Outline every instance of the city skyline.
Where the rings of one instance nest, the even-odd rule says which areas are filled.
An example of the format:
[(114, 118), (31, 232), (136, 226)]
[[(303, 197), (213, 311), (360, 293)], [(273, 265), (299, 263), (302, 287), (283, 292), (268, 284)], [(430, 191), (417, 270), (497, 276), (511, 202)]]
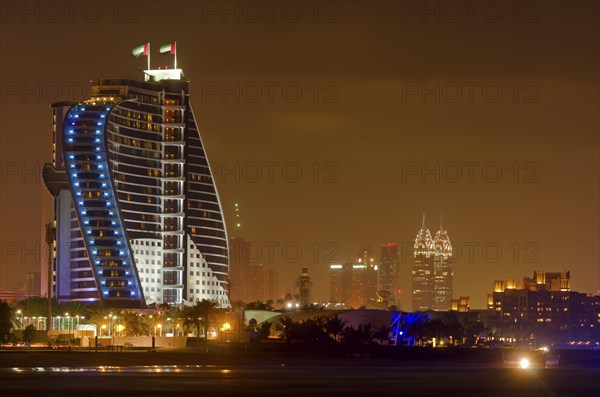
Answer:
[(497, 396), (516, 395), (597, 397), (600, 347), (600, 1), (578, 0), (395, 0), (126, 0), (0, 0), (0, 378), (2, 395), (155, 395), (174, 394), (339, 396), (360, 395)]
[[(133, 47), (150, 40), (153, 66), (172, 66), (172, 57), (158, 53), (159, 44), (178, 38), (178, 62), (192, 83), (193, 106), (212, 164), (228, 224), (235, 218), (232, 207), (235, 201), (244, 207), (243, 238), (261, 246), (263, 256), (256, 261), (279, 271), (281, 291), (293, 287), (296, 275), (307, 266), (314, 283), (313, 294), (323, 299), (328, 296), (328, 260), (350, 260), (359, 248), (369, 244), (376, 253), (386, 243), (411, 244), (421, 213), (443, 214), (454, 244), (454, 295), (471, 296), (471, 307), (485, 307), (486, 282), (539, 269), (570, 269), (574, 290), (597, 294), (600, 283), (598, 179), (597, 88), (596, 5), (583, 3), (571, 8), (545, 2), (537, 23), (515, 23), (512, 19), (495, 24), (479, 19), (473, 23), (422, 23), (412, 17), (399, 25), (400, 5), (379, 3), (370, 8), (344, 2), (336, 23), (316, 23), (308, 17), (296, 23), (280, 22), (275, 36), (269, 23), (233, 23), (210, 20), (197, 24), (192, 12), (180, 15), (180, 22), (167, 33), (152, 30), (163, 18), (164, 9), (151, 2), (141, 4), (141, 14), (126, 39), (115, 29), (105, 29), (95, 45), (71, 32), (78, 23), (50, 24), (24, 24), (15, 19), (2, 26), (2, 84), (1, 151), (3, 167), (0, 237), (4, 249), (0, 272), (0, 289), (8, 289), (29, 272), (38, 272), (41, 260), (35, 245), (43, 240), (43, 225), (50, 217), (39, 171), (50, 155), (51, 136), (48, 106), (57, 101), (86, 99), (89, 80), (99, 76), (128, 74), (139, 79), (147, 61), (129, 56)], [(71, 37), (75, 56), (66, 63), (59, 59), (53, 37)], [(499, 100), (484, 95), (482, 87), (503, 91)], [(400, 251), (401, 273), (413, 260)], [(301, 247), (302, 257), (293, 263), (293, 243)], [(273, 261), (268, 256), (270, 243), (278, 243)], [(94, 50), (110, 55), (89, 59)], [(292, 95), (299, 86), (303, 93), (296, 101)], [(201, 41), (186, 40), (191, 30)], [(124, 57), (117, 65), (110, 59)], [(287, 260), (282, 248), (288, 243)]]

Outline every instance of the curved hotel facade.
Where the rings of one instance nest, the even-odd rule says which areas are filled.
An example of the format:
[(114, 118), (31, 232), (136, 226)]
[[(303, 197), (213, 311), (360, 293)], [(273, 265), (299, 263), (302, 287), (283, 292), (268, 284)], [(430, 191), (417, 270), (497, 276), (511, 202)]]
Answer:
[(154, 304), (191, 304), (203, 299), (216, 300), (221, 307), (228, 307), (228, 276), (229, 268), (228, 241), (220, 202), (189, 99), (189, 82), (183, 79), (180, 69), (145, 70), (145, 81), (120, 78), (100, 79), (93, 85), (91, 98), (78, 104), (54, 103), (54, 141), (53, 164), (45, 167), (44, 179), (55, 200), (55, 238), (53, 294), (61, 301), (101, 301), (112, 307), (143, 307)]

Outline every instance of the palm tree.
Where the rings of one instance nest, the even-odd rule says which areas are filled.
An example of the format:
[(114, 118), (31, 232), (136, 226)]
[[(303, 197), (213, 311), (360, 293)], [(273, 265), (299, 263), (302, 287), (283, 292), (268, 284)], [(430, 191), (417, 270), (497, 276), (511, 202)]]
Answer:
[(46, 316), (47, 308), (47, 299), (40, 297), (31, 297), (20, 301), (16, 303), (16, 308), (20, 309), (27, 316), (43, 317)]
[(412, 312), (410, 313), (402, 313), (400, 321), (401, 323), (401, 329), (408, 338), (412, 338), (415, 342), (421, 340), (426, 325), (429, 320), (429, 315), (418, 312)]
[(246, 304), (244, 308), (246, 310), (273, 310), (273, 305), (272, 307), (273, 301), (269, 300), (265, 303), (259, 300), (256, 300), (256, 301)]
[(303, 341), (310, 342), (320, 342), (329, 339), (323, 317), (318, 317), (314, 318), (309, 318), (302, 321), (298, 326), (299, 335)]
[(197, 334), (200, 337), (201, 324), (203, 330), (204, 338), (207, 339), (208, 333), (208, 326), (210, 325), (210, 321), (219, 306), (218, 301), (202, 299), (204, 300), (199, 301), (193, 306), (185, 307), (182, 311), (182, 316), (184, 319), (184, 327), (195, 326)]
[(298, 326), (292, 319), (286, 316), (280, 319), (278, 325), (279, 327), (282, 331), (286, 342), (290, 342), (295, 336)]
[(344, 343), (359, 344), (370, 343), (373, 338), (372, 326), (369, 322), (368, 324), (361, 324), (356, 328), (350, 326), (346, 326), (343, 331), (343, 339), (342, 339)]
[(346, 324), (344, 320), (339, 318), (337, 314), (327, 320), (325, 324), (327, 331), (333, 337), (336, 342), (339, 342), (339, 337)]
[(112, 311), (104, 306), (100, 303), (95, 303), (86, 307), (84, 312), (88, 319), (88, 323), (96, 325), (97, 330), (99, 335), (102, 327), (104, 325), (108, 326), (109, 323), (108, 318), (112, 313)]
[(13, 307), (5, 301), (0, 300), (0, 341), (4, 342), (8, 341), (12, 332), (15, 327), (15, 311)]
[(121, 323), (123, 324), (126, 335), (130, 336), (134, 336), (147, 335), (149, 332), (150, 326), (146, 323), (144, 318), (136, 313), (128, 311), (125, 311), (120, 314)]
[(84, 314), (86, 310), (86, 307), (79, 302), (75, 301), (67, 303), (63, 308), (66, 314), (68, 312), (71, 317), (80, 316)]
[(385, 341), (389, 343), (390, 329), (391, 328), (384, 324), (377, 328), (376, 328), (373, 334), (373, 338), (378, 340), (381, 345)]
[(244, 310), (246, 303), (241, 300), (236, 300), (232, 302), (231, 303), (231, 310), (233, 311)]
[(260, 326), (258, 332), (258, 334), (259, 340), (263, 340), (268, 339), (269, 335), (270, 337), (271, 325), (273, 324), (268, 321), (264, 321)]

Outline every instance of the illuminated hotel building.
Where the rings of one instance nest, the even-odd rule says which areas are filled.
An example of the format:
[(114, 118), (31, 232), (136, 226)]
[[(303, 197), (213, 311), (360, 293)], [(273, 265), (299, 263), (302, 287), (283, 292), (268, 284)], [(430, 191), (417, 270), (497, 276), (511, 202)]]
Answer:
[(591, 337), (596, 342), (600, 336), (600, 296), (571, 291), (570, 285), (570, 271), (546, 272), (534, 271), (533, 277), (524, 277), (522, 282), (515, 282), (513, 278), (506, 281), (494, 281), (494, 292), (488, 295), (488, 310), (498, 319), (502, 319), (508, 324), (513, 323), (515, 327), (505, 327), (504, 335), (521, 339), (532, 333), (535, 337), (550, 336), (556, 341), (565, 338), (569, 340), (585, 339)]
[(190, 304), (203, 299), (215, 300), (223, 307), (229, 307), (228, 288), (228, 242), (221, 206), (189, 98), (189, 82), (183, 78), (181, 69), (144, 70), (145, 81), (122, 78), (99, 79), (92, 85), (90, 98), (79, 103), (54, 103), (53, 162), (44, 167), (44, 179), (49, 190), (55, 198), (55, 224), (56, 228), (53, 295), (61, 301), (100, 301), (111, 307), (144, 307), (151, 304)]
[(425, 216), (423, 215), (422, 226), (416, 237), (414, 245), (414, 263), (412, 272), (413, 300), (413, 310), (418, 311), (432, 310), (441, 311), (447, 311), (452, 309), (453, 275), (451, 260), (452, 248), (449, 238), (441, 223), (434, 240), (425, 224)]

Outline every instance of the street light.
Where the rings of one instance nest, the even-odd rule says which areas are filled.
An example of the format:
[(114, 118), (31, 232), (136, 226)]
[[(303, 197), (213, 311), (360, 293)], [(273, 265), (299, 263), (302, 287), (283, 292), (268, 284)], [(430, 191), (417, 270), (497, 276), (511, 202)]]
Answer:
[(20, 324), (21, 336), (21, 340), (22, 342), (24, 337), (23, 332), (23, 312), (20, 310), (18, 310), (16, 311), (17, 315), (20, 315)]
[(67, 321), (68, 335), (68, 345), (70, 349), (71, 335), (71, 325), (69, 313), (65, 313), (65, 317)]
[(19, 327), (22, 331), (23, 327), (23, 312), (21, 310), (17, 310), (16, 312), (20, 317), (20, 327)]

